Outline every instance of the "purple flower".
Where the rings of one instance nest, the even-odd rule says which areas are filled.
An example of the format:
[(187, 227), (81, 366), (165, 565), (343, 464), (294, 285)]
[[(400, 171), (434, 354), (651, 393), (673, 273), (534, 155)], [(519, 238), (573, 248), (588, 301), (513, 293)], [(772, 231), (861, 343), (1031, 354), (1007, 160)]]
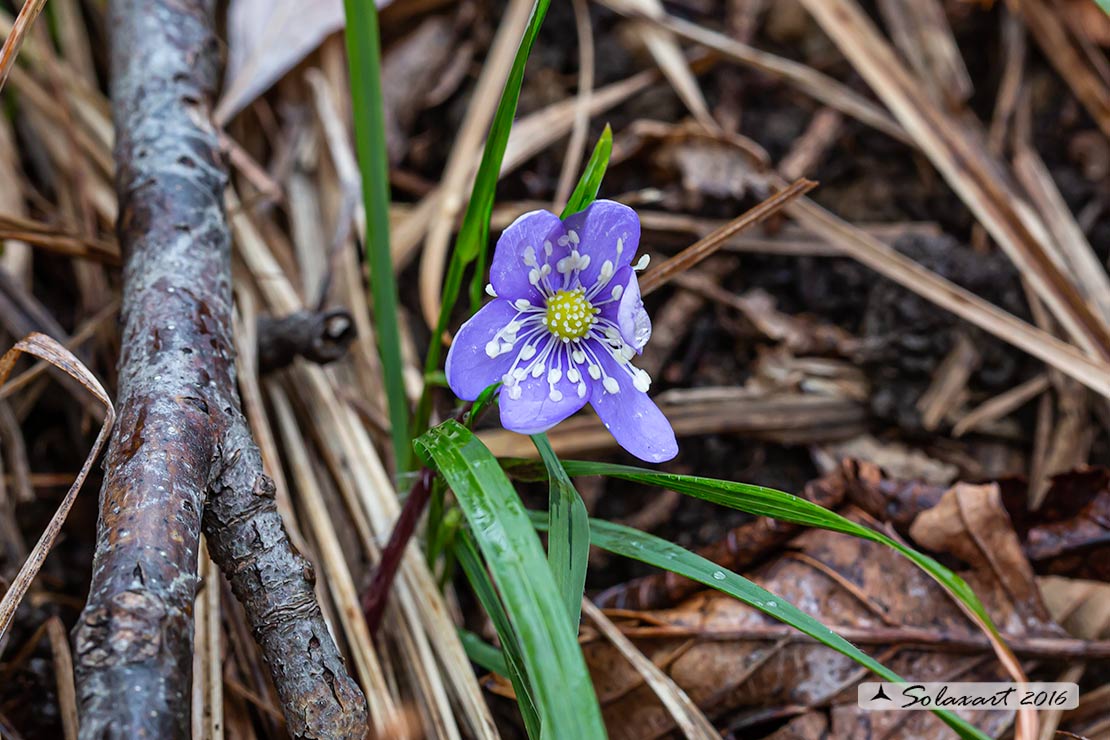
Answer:
[(621, 446), (644, 461), (658, 462), (674, 458), (678, 448), (670, 423), (646, 394), (651, 381), (647, 373), (631, 364), (651, 336), (651, 322), (643, 306), (635, 272), (646, 266), (646, 254), (635, 267), (631, 264), (640, 236), (639, 219), (631, 208), (612, 201), (601, 200), (563, 221), (551, 212), (539, 210), (522, 215), (502, 233), (495, 250), (487, 292), (495, 298), (461, 326), (446, 360), (447, 383), (459, 398), (473, 401), (488, 386), (501, 380), (499, 395), (501, 420), (504, 428), (528, 435), (545, 431), (589, 403)]

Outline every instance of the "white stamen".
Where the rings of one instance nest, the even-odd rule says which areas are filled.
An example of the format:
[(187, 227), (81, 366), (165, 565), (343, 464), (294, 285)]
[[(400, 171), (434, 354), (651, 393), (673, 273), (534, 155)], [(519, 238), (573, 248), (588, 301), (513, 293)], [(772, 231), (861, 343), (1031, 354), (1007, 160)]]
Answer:
[(500, 344), (495, 340), (488, 342), (485, 346), (485, 352), (491, 359), (497, 357), (500, 353)]
[(548, 371), (547, 378), (547, 383), (552, 384), (558, 383), (562, 377), (562, 371), (558, 368), (552, 368)]
[(515, 385), (509, 388), (509, 397), (514, 400), (519, 399), (522, 395), (522, 387), (518, 385)]
[(619, 385), (615, 378), (610, 376), (605, 378), (603, 382), (603, 386), (606, 391), (611, 394), (617, 394), (619, 391)]
[(623, 286), (619, 285), (614, 286), (611, 292), (612, 299), (617, 300), (620, 298), (623, 293)]
[(573, 383), (577, 383), (581, 379), (581, 375), (577, 368), (573, 367), (569, 367), (566, 374), (568, 380)]
[(526, 266), (537, 266), (537, 261), (535, 249), (531, 246), (527, 246), (523, 253), (523, 261)]
[(544, 367), (542, 362), (536, 362), (531, 370), (531, 376), (534, 378), (538, 378), (542, 376), (544, 372)]
[(575, 363), (581, 364), (585, 363), (586, 357), (585, 353), (582, 351), (577, 349), (571, 352), (571, 356)]
[(485, 287), (485, 292), (490, 296), (496, 298), (497, 294), (494, 288), (491, 283), (487, 283)]
[(539, 284), (541, 278), (541, 274), (539, 270), (535, 268), (529, 270), (528, 279), (531, 284), (535, 286)]
[(561, 246), (567, 246), (569, 242), (569, 238), (566, 234), (557, 238), (557, 243)]
[(638, 391), (646, 393), (650, 387), (651, 379), (647, 372), (637, 368), (633, 378), (634, 386)]
[(645, 253), (640, 258), (634, 266), (633, 269), (638, 272), (646, 269), (650, 261), (650, 255)]
[(579, 244), (579, 236), (575, 230), (568, 230), (568, 234), (569, 242), (576, 245)]
[(595, 380), (600, 379), (602, 372), (600, 366), (595, 364), (588, 365), (588, 372), (591, 378)]
[(587, 390), (586, 384), (584, 382), (580, 382), (577, 386), (577, 394), (579, 398), (584, 398), (586, 394)]
[(599, 277), (601, 281), (607, 280), (613, 275), (614, 267), (612, 260), (606, 260), (602, 264)]
[(618, 237), (616, 247), (616, 252), (619, 256), (623, 251), (623, 239)]
[(558, 402), (563, 399), (563, 395), (561, 391), (557, 389), (553, 388), (549, 390), (549, 399), (553, 402)]
[(516, 300), (513, 305), (516, 309), (520, 311), (524, 311), (529, 309), (533, 307), (529, 300), (521, 298)]
[(546, 256), (550, 256), (553, 251), (553, 246), (550, 240), (546, 240), (543, 245), (543, 248)]
[(530, 344), (526, 344), (522, 349), (520, 355), (520, 359), (527, 361), (531, 359), (536, 354), (536, 350), (535, 346)]

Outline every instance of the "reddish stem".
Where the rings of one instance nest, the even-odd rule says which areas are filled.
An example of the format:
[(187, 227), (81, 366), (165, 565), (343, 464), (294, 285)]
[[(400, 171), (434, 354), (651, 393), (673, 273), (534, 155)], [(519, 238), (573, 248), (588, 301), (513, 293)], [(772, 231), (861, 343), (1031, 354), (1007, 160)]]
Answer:
[(433, 472), (425, 466), (421, 471), (406, 500), (386, 546), (382, 551), (380, 561), (370, 586), (363, 597), (362, 606), (367, 624), (372, 635), (376, 634), (382, 618), (391, 588), (405, 550), (414, 533), (417, 524), (429, 501), (432, 488)]

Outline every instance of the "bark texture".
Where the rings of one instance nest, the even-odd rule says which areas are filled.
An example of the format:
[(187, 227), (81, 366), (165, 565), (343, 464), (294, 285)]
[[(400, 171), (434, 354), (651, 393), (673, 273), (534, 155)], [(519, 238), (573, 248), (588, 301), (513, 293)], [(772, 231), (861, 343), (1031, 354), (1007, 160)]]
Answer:
[(366, 733), (365, 699), (347, 673), (314, 599), (312, 566), (292, 548), (275, 507), (273, 483), (262, 473), (261, 459), (243, 418), (235, 383), (231, 324), (230, 241), (223, 204), (226, 175), (209, 115), (218, 77), (218, 46), (211, 27), (212, 0), (112, 0), (111, 92), (117, 137), (118, 234), (125, 257), (118, 419), (107, 458), (89, 600), (74, 633), (82, 738), (189, 738), (192, 624), (199, 536), (203, 524), (213, 560), (221, 567), (244, 606), (274, 678), (292, 736), (299, 738), (362, 738)]

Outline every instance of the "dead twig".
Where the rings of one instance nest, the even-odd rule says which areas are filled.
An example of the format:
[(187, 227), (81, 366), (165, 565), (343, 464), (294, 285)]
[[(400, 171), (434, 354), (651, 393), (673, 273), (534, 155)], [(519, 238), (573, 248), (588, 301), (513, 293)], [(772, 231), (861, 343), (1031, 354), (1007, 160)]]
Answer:
[(365, 699), (348, 675), (315, 600), (311, 566), (292, 547), (275, 506), (273, 482), (263, 473), (259, 450), (242, 415), (236, 386), (231, 321), (230, 238), (222, 202), (227, 178), (210, 108), (219, 73), (211, 0), (183, 0), (175, 3), (120, 0), (112, 4), (112, 100), (117, 133), (118, 236), (125, 255), (118, 424), (107, 458), (89, 599), (74, 632), (82, 738), (142, 736), (172, 739), (188, 737), (193, 634), (192, 623), (200, 531), (203, 527), (212, 559), (225, 573), (267, 661), (292, 737), (363, 738), (367, 732)]
[(729, 238), (739, 232), (765, 220), (782, 209), (793, 200), (816, 187), (818, 183), (805, 179), (798, 179), (785, 189), (765, 200), (755, 207), (706, 236), (643, 276), (639, 283), (641, 294), (648, 295), (678, 275), (690, 269), (714, 253), (724, 245)]

